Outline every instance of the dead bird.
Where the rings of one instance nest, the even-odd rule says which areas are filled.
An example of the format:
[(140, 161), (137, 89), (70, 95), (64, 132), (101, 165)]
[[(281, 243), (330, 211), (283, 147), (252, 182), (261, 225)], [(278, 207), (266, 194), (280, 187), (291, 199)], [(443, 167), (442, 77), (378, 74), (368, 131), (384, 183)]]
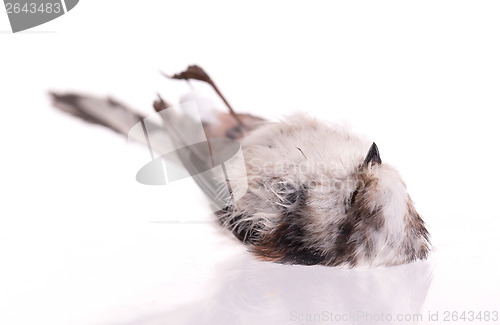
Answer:
[[(203, 128), (211, 155), (210, 139), (225, 137), (239, 142), (244, 156), (244, 167), (232, 171), (232, 175), (240, 175), (245, 181), (244, 193), (235, 200), (233, 194), (230, 202), (222, 206), (216, 215), (220, 225), (229, 230), (256, 256), (263, 260), (291, 264), (361, 267), (392, 266), (427, 258), (430, 248), (429, 234), (422, 219), (417, 212), (398, 171), (382, 160), (376, 144), (340, 125), (319, 121), (304, 114), (294, 114), (275, 123), (249, 114), (237, 114), (205, 71), (198, 66), (190, 66), (184, 71), (169, 78), (202, 81), (211, 85), (228, 107), (229, 113), (214, 112), (210, 122), (204, 121)], [(92, 123), (100, 124), (126, 136), (132, 126), (143, 121), (145, 117), (117, 101), (76, 94), (52, 94), (53, 106)], [(181, 141), (187, 130), (180, 127), (183, 117), (163, 116), (165, 124), (153, 127)], [(220, 196), (219, 187), (229, 181), (225, 178), (207, 182), (204, 178), (196, 181), (208, 196), (213, 199)], [(193, 161), (200, 157), (199, 150), (187, 145), (189, 153), (179, 158), (192, 175), (196, 174)], [(168, 112), (170, 105), (160, 97), (153, 105), (157, 112)], [(230, 191), (239, 190), (233, 186)]]

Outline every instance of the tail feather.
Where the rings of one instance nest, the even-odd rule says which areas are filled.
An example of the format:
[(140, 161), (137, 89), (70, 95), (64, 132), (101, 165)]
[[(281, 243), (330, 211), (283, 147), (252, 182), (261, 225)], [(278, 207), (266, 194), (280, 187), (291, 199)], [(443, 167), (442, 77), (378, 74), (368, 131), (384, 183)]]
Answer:
[(87, 122), (104, 126), (112, 130), (121, 134), (126, 135), (133, 126), (145, 118), (143, 116), (132, 109), (117, 101), (111, 98), (101, 98), (71, 93), (59, 94), (51, 92), (53, 106), (69, 114), (82, 119)]
[[(221, 179), (206, 171), (213, 167), (214, 161), (213, 157), (218, 155), (218, 152), (212, 153), (209, 141), (204, 141), (206, 133), (202, 125), (198, 125), (182, 112), (164, 111), (171, 106), (161, 99), (154, 103), (154, 108), (163, 120), (163, 125), (156, 124), (127, 106), (112, 99), (106, 99), (90, 96), (71, 93), (63, 94), (51, 93), (54, 106), (64, 112), (94, 124), (102, 125), (134, 140), (146, 145), (166, 159), (175, 163), (180, 162), (193, 178), (201, 189), (218, 209), (224, 207), (229, 203), (231, 193), (226, 192), (221, 193), (221, 186), (226, 182), (224, 177), (221, 185)], [(142, 124), (142, 128), (133, 128), (138, 124)], [(167, 154), (175, 150), (175, 156)], [(147, 131), (148, 137), (143, 133)]]

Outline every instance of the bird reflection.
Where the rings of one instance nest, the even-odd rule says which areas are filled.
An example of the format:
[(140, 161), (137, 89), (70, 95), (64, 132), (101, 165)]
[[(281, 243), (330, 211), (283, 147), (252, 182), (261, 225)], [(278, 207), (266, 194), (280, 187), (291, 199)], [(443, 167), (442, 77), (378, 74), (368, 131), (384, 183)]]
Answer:
[[(386, 268), (364, 269), (345, 269), (317, 266), (292, 266), (257, 261), (245, 254), (239, 260), (219, 266), (211, 289), (205, 299), (178, 309), (136, 320), (132, 324), (156, 325), (165, 324), (193, 325), (198, 324), (229, 324), (233, 325), (242, 324), (370, 324), (398, 323), (397, 317), (407, 317), (400, 324), (418, 323), (418, 318), (432, 280), (432, 264), (427, 261)], [(422, 315), (420, 320), (425, 320), (426, 315)]]

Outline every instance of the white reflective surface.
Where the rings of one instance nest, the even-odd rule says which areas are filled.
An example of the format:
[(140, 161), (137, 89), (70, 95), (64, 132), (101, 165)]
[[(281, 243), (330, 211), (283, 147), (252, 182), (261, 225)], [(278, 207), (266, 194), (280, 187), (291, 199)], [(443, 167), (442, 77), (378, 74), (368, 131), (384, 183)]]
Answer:
[[(499, 148), (500, 5), (497, 1), (341, 2), (254, 1), (246, 5), (233, 1), (142, 1), (83, 1), (67, 14), (29, 33), (11, 34), (6, 15), (0, 12), (0, 106), (3, 120), (0, 129), (0, 324), (100, 325), (219, 324), (339, 324), (354, 322), (314, 321), (317, 313), (407, 313), (423, 315), (421, 324), (500, 324), (484, 318), (485, 312), (500, 311), (500, 275)], [(162, 187), (142, 185), (135, 181), (136, 172), (151, 160), (148, 150), (126, 144), (126, 140), (97, 126), (84, 124), (51, 109), (47, 91), (79, 91), (100, 95), (110, 95), (148, 114), (157, 93), (173, 102), (192, 89), (186, 83), (166, 80), (157, 72), (176, 73), (195, 62), (205, 68), (236, 110), (274, 119), (294, 111), (305, 111), (324, 120), (345, 121), (377, 143), (383, 160), (399, 169), (420, 214), (428, 224), (434, 249), (429, 261), (387, 269), (349, 270), (320, 267), (287, 266), (255, 261), (236, 240), (212, 227), (208, 203), (190, 178)], [(218, 108), (225, 107), (209, 88), (192, 81), (191, 86), (210, 98)], [(474, 320), (445, 321), (446, 314), (465, 312), (474, 311)]]

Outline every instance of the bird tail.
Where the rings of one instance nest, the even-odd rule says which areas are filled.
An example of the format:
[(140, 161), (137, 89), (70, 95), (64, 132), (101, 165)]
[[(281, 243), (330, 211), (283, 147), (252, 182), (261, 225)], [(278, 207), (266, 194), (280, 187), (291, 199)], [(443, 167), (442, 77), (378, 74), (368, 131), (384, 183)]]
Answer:
[[(151, 162), (144, 166), (137, 174), (137, 180), (142, 183), (153, 185), (166, 184), (166, 180), (170, 181), (191, 176), (200, 188), (212, 202), (216, 210), (226, 208), (234, 199), (233, 188), (237, 188), (235, 183), (231, 186), (230, 179), (236, 179), (228, 174), (228, 169), (245, 170), (243, 157), (238, 142), (230, 139), (207, 139), (204, 127), (204, 122), (200, 118), (196, 118), (196, 105), (185, 104), (175, 108), (160, 98), (153, 105), (162, 122), (155, 121), (156, 116), (146, 117), (124, 104), (113, 99), (97, 97), (72, 93), (50, 93), (53, 106), (62, 111), (90, 123), (104, 126), (134, 141), (148, 146), (151, 156)], [(236, 167), (226, 163), (229, 159)], [(183, 166), (185, 170), (179, 169), (179, 165)], [(246, 189), (246, 184), (240, 187)]]
[[(139, 132), (132, 132), (136, 126), (144, 122), (147, 117), (136, 111), (123, 103), (112, 98), (102, 98), (94, 96), (74, 93), (61, 93), (49, 92), (52, 99), (52, 105), (56, 108), (66, 113), (81, 119), (89, 123), (103, 126), (120, 134), (127, 137), (131, 140), (139, 142), (145, 145), (149, 145), (147, 139)], [(160, 123), (147, 119), (147, 126), (150, 139), (154, 134), (158, 139), (158, 134), (162, 138), (169, 137), (168, 132)], [(150, 149), (160, 152), (166, 149), (160, 140), (153, 143), (149, 143), (150, 146), (155, 146)]]
[(63, 94), (51, 93), (54, 107), (90, 123), (102, 125), (119, 133), (148, 146), (153, 161), (144, 167), (143, 178), (156, 184), (157, 175), (148, 174), (148, 167), (157, 170), (162, 169), (161, 161), (153, 156), (153, 150), (165, 161), (173, 161), (182, 165), (188, 173), (180, 176), (177, 173), (177, 178), (191, 176), (217, 209), (223, 209), (242, 196), (248, 188), (244, 158), (238, 141), (248, 133), (266, 123), (263, 119), (249, 114), (236, 114), (214, 82), (200, 66), (189, 66), (184, 72), (167, 77), (172, 79), (193, 80), (203, 81), (211, 86), (227, 106), (228, 113), (216, 113), (211, 122), (202, 120), (196, 107), (196, 101), (180, 105), (181, 112), (174, 109), (160, 97), (153, 105), (162, 122), (155, 121), (153, 117), (146, 117), (127, 106), (113, 99), (71, 93)]
[(145, 117), (122, 103), (110, 98), (101, 98), (72, 93), (59, 94), (54, 92), (50, 92), (53, 106), (62, 111), (91, 123), (101, 125), (121, 134), (126, 135), (131, 128), (137, 123), (141, 121)]

